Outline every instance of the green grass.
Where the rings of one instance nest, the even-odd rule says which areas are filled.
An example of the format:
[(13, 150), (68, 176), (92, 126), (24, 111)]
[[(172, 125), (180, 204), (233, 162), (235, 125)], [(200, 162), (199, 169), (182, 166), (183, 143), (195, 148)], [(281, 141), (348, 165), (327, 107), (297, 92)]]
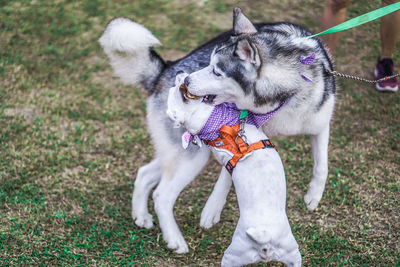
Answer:
[[(135, 226), (130, 216), (130, 201), (134, 178), (139, 167), (152, 159), (153, 151), (145, 120), (146, 94), (138, 89), (124, 86), (115, 78), (97, 41), (109, 20), (119, 16), (126, 16), (147, 26), (164, 44), (157, 50), (165, 59), (176, 59), (231, 26), (231, 8), (238, 4), (255, 21), (291, 21), (318, 31), (323, 1), (207, 1), (168, 1), (164, 0), (112, 1), (102, 0), (92, 1), (0, 1), (0, 265), (33, 266), (75, 265), (218, 266), (223, 252), (229, 244), (238, 218), (238, 209), (234, 192), (230, 194), (219, 224), (208, 230), (199, 228), (200, 213), (216, 179), (219, 167), (214, 161), (181, 195), (177, 202), (175, 216), (190, 247), (189, 254), (176, 255), (165, 247), (158, 224), (152, 230), (143, 230)], [(325, 193), (318, 209), (314, 212), (307, 211), (302, 199), (312, 175), (312, 162), (309, 138), (304, 136), (276, 140), (284, 164), (288, 182), (288, 215), (295, 235), (299, 243), (305, 266), (399, 266), (400, 198), (400, 94), (377, 93), (372, 85), (346, 80), (339, 80), (337, 104), (331, 127), (329, 154), (330, 171)], [(343, 33), (336, 57), (338, 71), (370, 77), (380, 48), (378, 22), (373, 22)], [(348, 17), (354, 17), (379, 6), (379, 1), (355, 1), (349, 8)], [(399, 71), (400, 50), (398, 45), (394, 57)], [(149, 210), (154, 214), (151, 201)]]

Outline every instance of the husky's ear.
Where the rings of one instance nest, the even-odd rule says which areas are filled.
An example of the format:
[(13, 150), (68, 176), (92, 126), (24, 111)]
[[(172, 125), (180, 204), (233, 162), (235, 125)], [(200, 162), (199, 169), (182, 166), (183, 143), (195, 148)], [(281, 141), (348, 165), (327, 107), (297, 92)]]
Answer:
[(248, 61), (253, 64), (258, 65), (259, 65), (260, 61), (257, 48), (253, 45), (247, 40), (245, 39), (241, 39), (243, 40), (238, 41), (236, 46), (235, 53), (241, 60)]
[(256, 29), (249, 19), (243, 14), (241, 9), (239, 7), (235, 7), (233, 10), (233, 30), (235, 35), (247, 34), (251, 34), (258, 33)]

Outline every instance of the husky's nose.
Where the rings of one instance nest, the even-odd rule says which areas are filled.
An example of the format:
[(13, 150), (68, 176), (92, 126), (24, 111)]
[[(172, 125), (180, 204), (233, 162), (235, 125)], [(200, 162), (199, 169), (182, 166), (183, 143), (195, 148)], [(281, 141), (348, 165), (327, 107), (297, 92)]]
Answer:
[(188, 75), (184, 80), (184, 82), (188, 87), (190, 84), (190, 79)]

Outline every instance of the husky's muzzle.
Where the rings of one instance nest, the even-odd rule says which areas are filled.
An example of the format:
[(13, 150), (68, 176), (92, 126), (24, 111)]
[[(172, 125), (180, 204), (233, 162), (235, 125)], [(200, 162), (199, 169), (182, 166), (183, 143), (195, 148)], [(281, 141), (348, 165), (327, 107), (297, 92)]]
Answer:
[(209, 104), (212, 104), (214, 100), (216, 97), (216, 95), (207, 95), (203, 96), (203, 97), (191, 94), (188, 87), (186, 83), (185, 82), (180, 85), (179, 90), (181, 93), (183, 101), (186, 103), (188, 99), (195, 100), (201, 99), (202, 97), (202, 102)]

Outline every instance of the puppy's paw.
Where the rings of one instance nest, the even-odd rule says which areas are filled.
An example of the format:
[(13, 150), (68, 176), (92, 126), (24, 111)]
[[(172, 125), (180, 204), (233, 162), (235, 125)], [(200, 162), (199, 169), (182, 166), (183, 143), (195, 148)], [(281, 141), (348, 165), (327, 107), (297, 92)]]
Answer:
[(178, 254), (184, 254), (189, 252), (189, 250), (187, 244), (185, 243), (186, 244), (179, 245), (179, 247), (174, 251)]
[(202, 214), (201, 212), (200, 226), (206, 229), (208, 229), (212, 227), (212, 226), (220, 221), (221, 209), (219, 209), (214, 206), (209, 205), (205, 204), (207, 205), (203, 208)]
[(137, 226), (148, 229), (152, 227), (153, 227), (153, 220), (152, 215), (148, 214), (141, 215), (139, 216), (135, 216), (133, 213), (132, 215), (133, 219), (135, 219), (136, 217), (135, 223)]
[(183, 237), (184, 236), (178, 235), (164, 235), (164, 238), (167, 244), (168, 248), (169, 248), (175, 251), (176, 253), (181, 254), (187, 253), (189, 251), (188, 246)]
[(314, 194), (309, 191), (311, 191), (310, 189), (304, 197), (304, 200), (308, 210), (312, 211), (316, 209), (317, 208), (320, 201), (322, 197), (322, 194), (321, 196)]

